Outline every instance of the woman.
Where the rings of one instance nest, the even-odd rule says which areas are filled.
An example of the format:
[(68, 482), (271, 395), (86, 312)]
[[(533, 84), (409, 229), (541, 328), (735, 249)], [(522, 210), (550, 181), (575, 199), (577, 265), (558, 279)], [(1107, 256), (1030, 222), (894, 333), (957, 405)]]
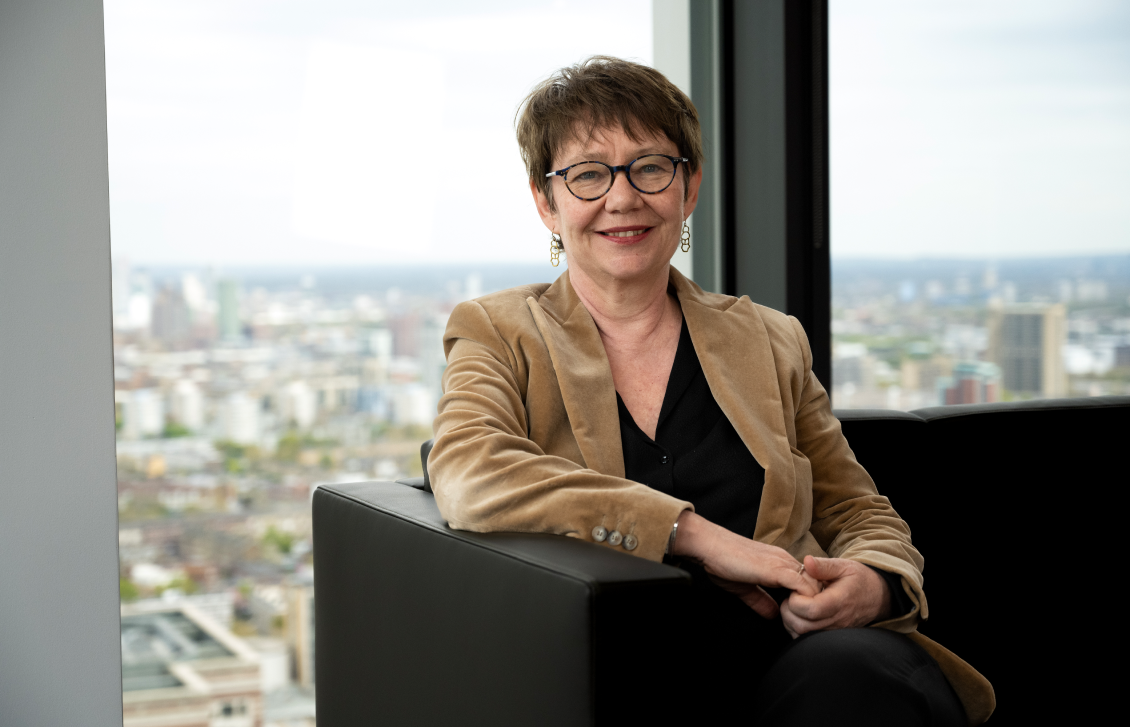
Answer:
[(967, 664), (914, 631), (927, 612), (920, 558), (907, 528), (852, 455), (822, 387), (811, 373), (811, 352), (797, 320), (741, 299), (704, 292), (669, 265), (675, 250), (687, 237), (685, 222), (695, 208), (702, 176), (700, 131), (694, 107), (685, 95), (653, 69), (613, 58), (597, 57), (559, 72), (532, 91), (519, 114), (518, 137), (537, 210), (551, 234), (551, 258), (567, 253), (570, 267), (555, 283), (507, 290), (462, 304), (452, 313), (444, 340), (448, 359), (429, 469), (437, 503), (451, 527), (476, 531), (549, 532), (582, 539), (656, 561), (668, 557), (690, 569), (696, 581), (695, 640), (742, 640), (742, 668), (700, 679), (698, 687), (759, 685), (753, 701), (759, 723), (955, 724), (986, 719), (992, 710), (992, 687)]

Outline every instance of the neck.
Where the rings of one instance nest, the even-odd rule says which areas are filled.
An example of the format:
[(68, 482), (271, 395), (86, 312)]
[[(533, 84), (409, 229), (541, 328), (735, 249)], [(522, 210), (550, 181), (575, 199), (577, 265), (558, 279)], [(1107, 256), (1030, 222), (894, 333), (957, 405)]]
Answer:
[(599, 285), (579, 269), (570, 269), (570, 282), (579, 298), (591, 315), (606, 343), (613, 342), (631, 347), (635, 343), (646, 339), (667, 320), (679, 315), (678, 304), (667, 294), (669, 279), (669, 266), (664, 266), (660, 275), (629, 281), (611, 279), (604, 285)]

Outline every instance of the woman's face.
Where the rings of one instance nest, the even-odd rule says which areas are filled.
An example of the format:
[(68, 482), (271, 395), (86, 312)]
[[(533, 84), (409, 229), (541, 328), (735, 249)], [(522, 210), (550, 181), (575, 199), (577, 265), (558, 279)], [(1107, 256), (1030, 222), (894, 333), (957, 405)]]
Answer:
[[(631, 185), (623, 171), (617, 172), (611, 189), (602, 198), (586, 202), (572, 195), (559, 175), (550, 179), (557, 209), (551, 209), (547, 197), (530, 182), (539, 213), (547, 227), (562, 237), (570, 270), (582, 273), (599, 285), (618, 281), (629, 282), (656, 276), (666, 281), (667, 267), (678, 245), (683, 222), (695, 208), (702, 170), (690, 177), (688, 189), (683, 169), (678, 169), (670, 187), (656, 194), (642, 194)], [(664, 136), (646, 136), (635, 142), (622, 129), (606, 129), (595, 131), (591, 138), (571, 141), (554, 160), (553, 170), (557, 170), (584, 161), (598, 161), (614, 166), (626, 164), (643, 155), (652, 154), (680, 155), (676, 145)]]

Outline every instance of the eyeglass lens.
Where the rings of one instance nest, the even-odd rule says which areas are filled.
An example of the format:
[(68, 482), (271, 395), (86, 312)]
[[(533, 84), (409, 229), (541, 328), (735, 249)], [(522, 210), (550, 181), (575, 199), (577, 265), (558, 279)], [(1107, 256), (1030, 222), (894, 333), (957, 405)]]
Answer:
[[(646, 193), (654, 193), (662, 191), (672, 182), (677, 164), (666, 157), (658, 155), (650, 155), (635, 159), (628, 170), (629, 181), (639, 190)], [(597, 162), (588, 162), (572, 167), (568, 172), (565, 179), (569, 191), (575, 195), (584, 199), (594, 199), (603, 196), (612, 186), (613, 178), (610, 166)]]

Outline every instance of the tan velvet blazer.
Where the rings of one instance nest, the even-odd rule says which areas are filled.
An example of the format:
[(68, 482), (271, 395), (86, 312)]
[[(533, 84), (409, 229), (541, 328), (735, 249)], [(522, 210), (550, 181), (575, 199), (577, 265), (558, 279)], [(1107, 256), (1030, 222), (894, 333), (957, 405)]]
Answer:
[[(691, 504), (625, 478), (615, 388), (602, 341), (592, 317), (576, 295), (566, 271), (555, 283), (509, 289), (458, 305), (450, 317), (444, 340), (448, 363), (428, 468), (438, 507), (452, 528), (474, 531), (546, 532), (592, 541), (596, 525), (636, 536), (638, 545), (630, 554), (661, 561), (673, 523)], [(915, 609), (909, 614), (876, 625), (908, 634), (937, 659), (975, 724), (986, 720), (996, 704), (991, 685), (967, 663), (914, 630), (929, 614), (923, 587), (923, 558), (911, 543), (910, 531), (855, 458), (831, 409), (827, 393), (811, 372), (811, 351), (799, 321), (743, 298), (707, 293), (672, 268), (669, 275), (710, 389), (744, 443), (766, 472), (754, 539), (783, 548), (800, 560), (807, 554), (851, 559), (899, 574)], [(624, 550), (605, 541), (599, 545)]]

